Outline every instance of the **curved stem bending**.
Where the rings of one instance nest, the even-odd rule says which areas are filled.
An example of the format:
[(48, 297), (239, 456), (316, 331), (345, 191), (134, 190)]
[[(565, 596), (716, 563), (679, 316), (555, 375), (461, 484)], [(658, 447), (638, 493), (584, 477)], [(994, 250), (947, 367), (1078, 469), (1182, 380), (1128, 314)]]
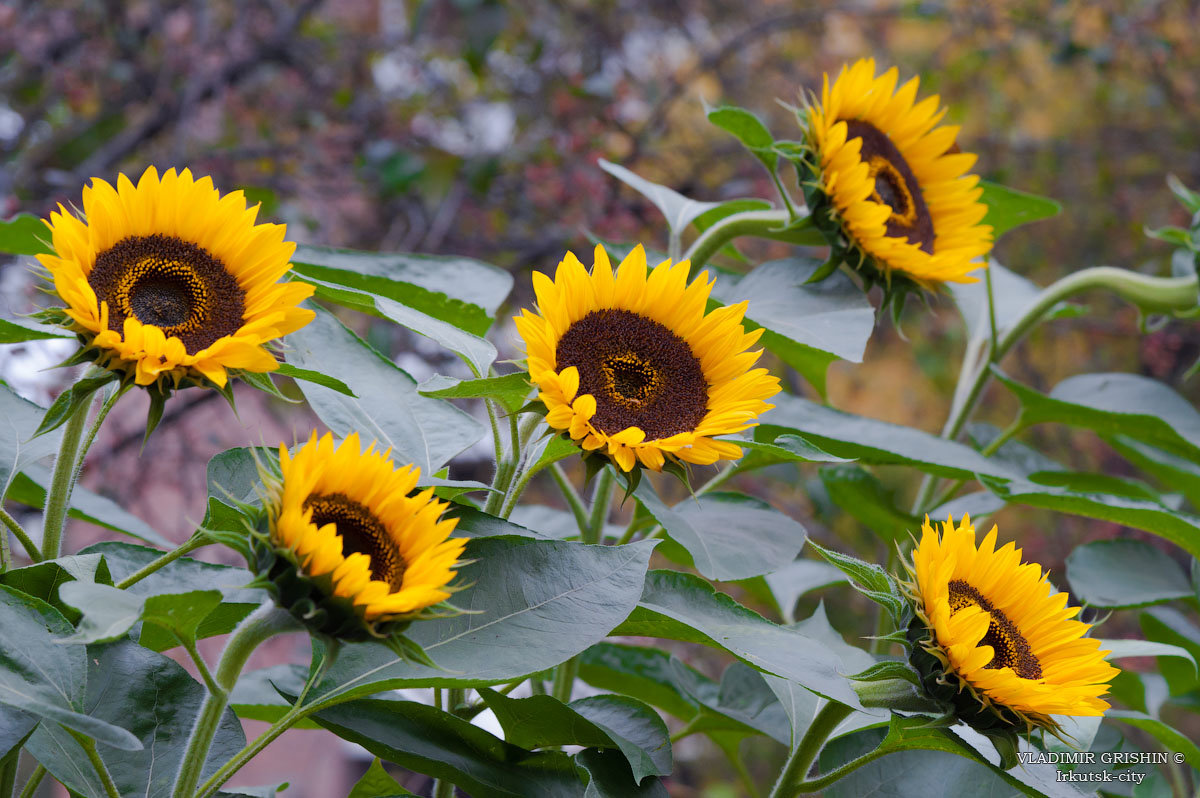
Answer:
[(853, 710), (846, 705), (831, 701), (825, 704), (818, 712), (801, 740), (793, 749), (775, 785), (768, 798), (790, 798), (800, 792), (801, 783), (831, 733)]

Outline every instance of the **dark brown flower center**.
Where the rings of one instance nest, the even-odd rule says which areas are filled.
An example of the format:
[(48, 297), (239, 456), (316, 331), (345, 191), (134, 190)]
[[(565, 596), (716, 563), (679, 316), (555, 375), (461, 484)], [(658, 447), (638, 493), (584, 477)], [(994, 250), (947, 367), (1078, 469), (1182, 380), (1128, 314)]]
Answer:
[(166, 337), (178, 337), (190, 355), (209, 346), (221, 337), (235, 333), (240, 329), (245, 306), (245, 293), (222, 263), (201, 247), (175, 237), (155, 235), (127, 237), (98, 255), (88, 279), (100, 302), (108, 302), (110, 330), (122, 332), (125, 319), (133, 317), (143, 324), (160, 328)]
[(384, 525), (367, 507), (339, 492), (330, 494), (316, 494), (309, 497), (303, 507), (312, 509), (312, 521), (318, 528), (331, 523), (335, 525), (338, 533), (342, 538), (342, 553), (346, 558), (355, 553), (362, 553), (369, 556), (372, 579), (387, 583), (393, 593), (401, 588), (406, 565), (397, 545)]
[(874, 183), (874, 189), (870, 198), (876, 202), (890, 206), (892, 212), (886, 223), (887, 235), (896, 238), (905, 238), (929, 254), (933, 254), (935, 237), (932, 219), (916, 178), (903, 156), (888, 136), (870, 123), (859, 120), (848, 120), (847, 140), (861, 139), (861, 158), (868, 166), (870, 176)]
[(990, 616), (989, 628), (979, 644), (993, 646), (994, 657), (985, 667), (991, 669), (1010, 667), (1019, 677), (1027, 679), (1042, 679), (1042, 669), (1028, 642), (1008, 617), (977, 590), (964, 580), (951, 580), (948, 585), (951, 614), (972, 605), (978, 606)]
[(602, 432), (610, 435), (635, 426), (643, 430), (648, 441), (695, 430), (707, 412), (708, 386), (700, 363), (686, 342), (663, 324), (627, 310), (594, 310), (572, 325), (561, 338), (556, 349), (557, 368), (577, 367), (580, 377), (579, 393), (594, 395), (598, 407), (590, 423)]

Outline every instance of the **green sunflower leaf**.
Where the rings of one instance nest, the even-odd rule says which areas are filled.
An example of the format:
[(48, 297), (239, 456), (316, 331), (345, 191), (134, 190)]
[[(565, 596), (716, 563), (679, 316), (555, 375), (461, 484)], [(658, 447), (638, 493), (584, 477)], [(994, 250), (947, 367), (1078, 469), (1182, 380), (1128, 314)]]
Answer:
[(649, 482), (644, 482), (633, 492), (638, 501), (664, 528), (669, 535), (688, 550), (701, 574), (710, 579), (725, 581), (749, 578), (771, 572), (794, 560), (805, 542), (806, 532), (803, 526), (759, 499), (734, 493), (716, 492), (693, 498), (687, 498), (672, 507), (666, 506)]
[(348, 798), (417, 798), (416, 794), (409, 792), (398, 783), (383, 767), (379, 758), (375, 758), (372, 762), (367, 771), (354, 785), (347, 797)]
[(1153, 500), (1099, 492), (1088, 492), (1043, 485), (1020, 479), (1009, 481), (981, 476), (980, 481), (986, 488), (1004, 501), (1118, 523), (1151, 532), (1185, 549), (1194, 556), (1200, 556), (1200, 517), (1175, 510)]
[(1200, 770), (1200, 747), (1188, 736), (1160, 720), (1136, 711), (1112, 709), (1105, 713), (1106, 721), (1127, 724), (1147, 732), (1159, 741), (1169, 752), (1182, 754), (1186, 763), (1193, 769)]
[(304, 245), (299, 245), (293, 259), (293, 271), (302, 276), (387, 298), (477, 335), (486, 333), (496, 312), (511, 290), (514, 278), (506, 271), (467, 257), (365, 252)]
[(639, 784), (634, 778), (628, 762), (619, 752), (604, 749), (588, 748), (575, 755), (573, 759), (577, 767), (588, 775), (588, 782), (583, 798), (668, 798), (668, 792), (661, 780), (656, 777), (647, 778)]
[(0, 670), (0, 703), (55, 722), (40, 727), (59, 729), (61, 724), (124, 752), (138, 751), (143, 743), (123, 727), (87, 713), (85, 698), (88, 676), (88, 656), (84, 645), (60, 643), (74, 629), (61, 614), (46, 602), (0, 584), (0, 620), (5, 632), (0, 637), (0, 659), (6, 666)]
[(879, 565), (865, 562), (854, 557), (830, 550), (810, 541), (810, 546), (828, 561), (848, 576), (853, 586), (864, 595), (888, 609), (898, 627), (908, 609), (908, 605), (899, 590), (894, 578)]
[(17, 395), (0, 380), (0, 501), (6, 496), (9, 486), (20, 470), (57, 451), (61, 435), (37, 435), (36, 431), (45, 410)]
[(778, 154), (773, 150), (774, 137), (764, 123), (753, 113), (743, 108), (732, 106), (722, 106), (708, 111), (707, 116), (709, 122), (731, 134), (762, 162), (767, 169), (773, 172), (778, 164)]
[(600, 641), (628, 616), (639, 598), (655, 540), (620, 546), (597, 546), (512, 536), (473, 539), (463, 555), (472, 562), (458, 570), (459, 580), (470, 586), (454, 596), (454, 603), (468, 613), (434, 622), (416, 622), (406, 631), (440, 667), (431, 669), (412, 662), (398, 662), (391, 651), (377, 642), (346, 645), (323, 683), (314, 689), (309, 703), (370, 694), (402, 686), (483, 686), (521, 678), (553, 667)]
[(707, 677), (656, 648), (601, 641), (579, 655), (579, 676), (585, 682), (601, 690), (617, 692), (633, 697), (657, 707), (685, 721), (693, 718), (698, 712), (697, 695), (716, 700), (717, 684)]
[(46, 602), (58, 611), (72, 624), (77, 623), (81, 616), (75, 608), (63, 602), (59, 594), (60, 587), (66, 583), (76, 580), (87, 583), (112, 584), (111, 574), (102, 556), (92, 553), (81, 553), (35, 563), (21, 568), (12, 568), (0, 574), (0, 583)]
[(106, 371), (98, 375), (79, 379), (60, 394), (47, 410), (35, 434), (42, 435), (61, 427), (80, 407), (90, 402), (96, 391), (119, 379), (119, 373)]
[(343, 437), (358, 431), (364, 444), (374, 440), (383, 448), (391, 448), (397, 464), (413, 462), (426, 474), (431, 473), (486, 435), (486, 427), (474, 418), (446, 402), (420, 396), (414, 379), (340, 323), (332, 314), (319, 309), (314, 322), (289, 336), (289, 359), (297, 366), (322, 372), (340, 380), (354, 392), (354, 398), (312, 382), (299, 386), (314, 411), (336, 435)]
[(313, 370), (300, 368), (288, 363), (280, 363), (277, 369), (274, 373), (284, 377), (311, 382), (331, 389), (348, 396), (355, 397), (353, 391), (340, 380)]
[(778, 570), (765, 576), (765, 580), (781, 612), (783, 619), (788, 623), (792, 623), (796, 620), (794, 614), (797, 601), (804, 595), (814, 590), (846, 582), (848, 577), (839, 569), (825, 561), (801, 558)]
[(649, 181), (624, 167), (601, 158), (597, 161), (601, 169), (640, 193), (656, 206), (663, 214), (672, 233), (680, 234), (701, 214), (719, 207), (719, 203), (703, 202), (690, 199), (667, 187)]
[(1021, 404), (1021, 422), (1027, 426), (1043, 423), (1058, 423), (1091, 429), (1103, 435), (1122, 436), (1143, 442), (1194, 461), (1200, 461), (1200, 414), (1193, 405), (1165, 384), (1139, 375), (1116, 373), (1078, 375), (1063, 380), (1047, 395), (1010, 378), (993, 366), (994, 375), (1016, 395)]
[(71, 642), (87, 644), (112, 641), (122, 637), (138, 622), (156, 625), (170, 638), (177, 638), (164, 648), (196, 640), (199, 627), (222, 601), (222, 593), (216, 590), (202, 590), (141, 596), (109, 586), (73, 580), (63, 585), (59, 590), (62, 600), (79, 610), (83, 615), (75, 633), (68, 638)]
[[(96, 721), (127, 726), (140, 749), (130, 752), (99, 745), (97, 749), (121, 796), (138, 796), (142, 798), (169, 798), (206, 690), (178, 664), (164, 656), (148, 650), (129, 640), (86, 647), (86, 690), (81, 707)], [(102, 796), (107, 794), (92, 767), (86, 765), (88, 757), (73, 737), (55, 724), (42, 723), (29, 740), (26, 750), (55, 777), (77, 795)], [(201, 774), (205, 779), (245, 745), (245, 736), (235, 715), (228, 708), (221, 717)]]
[(561, 752), (529, 752), (499, 738), (467, 721), (430, 706), (408, 701), (362, 699), (335, 706), (317, 713), (313, 719), (342, 738), (361, 745), (374, 755), (412, 770), (450, 781), (477, 798), (550, 798), (578, 794), (580, 785), (571, 759)]
[(818, 473), (831, 501), (878, 535), (890, 545), (896, 541), (906, 539), (921, 526), (920, 520), (897, 508), (894, 497), (873, 474), (855, 465), (823, 466)]
[(754, 433), (755, 440), (772, 443), (782, 435), (795, 435), (838, 457), (852, 458), (867, 464), (889, 464), (910, 465), (928, 473), (952, 478), (971, 479), (978, 473), (1011, 480), (1020, 476), (1010, 465), (985, 457), (970, 447), (914, 429), (840, 411), (789, 394), (778, 394), (770, 400), (776, 407), (763, 416)]
[(496, 400), (510, 413), (518, 412), (524, 404), (531, 390), (528, 373), (519, 372), (498, 377), (470, 380), (459, 380), (441, 375), (437, 375), (418, 385), (417, 391), (422, 395), (441, 399), (462, 398), (488, 398)]
[(1195, 214), (1200, 213), (1200, 193), (1190, 189), (1174, 174), (1169, 174), (1166, 179), (1168, 187), (1184, 207), (1191, 213)]
[(41, 219), (28, 213), (21, 213), (7, 220), (0, 221), (0, 252), (13, 255), (27, 255), (48, 254), (53, 252), (50, 242), (50, 232)]
[(988, 212), (981, 224), (993, 227), (993, 239), (997, 240), (1007, 232), (1017, 227), (1054, 216), (1061, 212), (1062, 206), (1057, 201), (987, 181), (980, 181), (980, 187), (984, 190), (980, 201), (988, 206)]
[(1181, 612), (1173, 607), (1163, 606), (1144, 610), (1138, 618), (1144, 635), (1149, 641), (1159, 642), (1183, 649), (1191, 655), (1192, 663), (1180, 662), (1177, 658), (1159, 659), (1159, 670), (1166, 681), (1171, 696), (1183, 696), (1200, 688), (1200, 679), (1194, 663), (1200, 662), (1200, 628)]
[(1183, 567), (1167, 553), (1156, 547), (1142, 541), (1119, 539), (1094, 542), (1076, 547), (1066, 559), (1066, 575), (1072, 591), (1080, 600), (1092, 606), (1107, 608), (1123, 608), (1150, 605), (1192, 596), (1192, 588)]
[(773, 624), (723, 593), (718, 593), (702, 578), (674, 571), (651, 571), (647, 576), (642, 597), (633, 613), (612, 634), (658, 637), (699, 643), (724, 649), (758, 670), (791, 679), (815, 693), (855, 707), (861, 704), (842, 674), (842, 660), (823, 644), (795, 630)]
[(503, 727), (506, 741), (523, 748), (532, 749), (569, 745), (619, 750), (628, 760), (635, 781), (640, 782), (648, 776), (670, 774), (673, 764), (670, 739), (666, 725), (651, 707), (633, 698), (615, 695), (597, 695), (566, 703), (547, 695), (537, 695), (526, 698), (511, 698), (482, 687), (478, 693)]
[(56, 339), (68, 339), (75, 337), (60, 327), (45, 325), (22, 319), (0, 319), (0, 344), (8, 344), (19, 343), (33, 340)]

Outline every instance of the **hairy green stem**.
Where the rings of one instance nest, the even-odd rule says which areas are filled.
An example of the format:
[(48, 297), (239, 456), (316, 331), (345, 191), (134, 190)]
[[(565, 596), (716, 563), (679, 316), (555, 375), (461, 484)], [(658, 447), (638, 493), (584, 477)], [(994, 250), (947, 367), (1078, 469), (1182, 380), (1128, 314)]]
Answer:
[(602, 538), (604, 525), (607, 519), (615, 484), (615, 477), (610, 466), (603, 469), (600, 473), (593, 497), (592, 506), (588, 519), (586, 529), (581, 529), (583, 543), (594, 544), (600, 542)]
[[(991, 365), (998, 362), (1051, 310), (1060, 302), (1073, 295), (1095, 288), (1104, 288), (1150, 312), (1184, 311), (1196, 307), (1200, 283), (1196, 276), (1165, 278), (1145, 275), (1119, 268), (1102, 266), (1080, 270), (1059, 280), (1041, 291), (1033, 303), (1000, 337), (989, 344), (987, 355), (975, 369), (960, 372), (959, 383), (971, 385), (960, 400), (955, 403), (941, 433), (942, 438), (950, 440), (957, 438), (979, 399), (991, 375)], [(920, 515), (926, 507), (935, 489), (934, 479), (927, 475), (923, 481), (913, 505), (912, 515)], [(956, 389), (955, 396), (960, 396), (960, 391)]]
[(108, 798), (122, 798), (105, 764), (97, 751), (95, 740), (77, 731), (67, 728), (68, 733), (74, 738), (83, 749), (96, 774), (100, 780)]
[(789, 798), (797, 794), (797, 787), (807, 774), (820, 751), (831, 733), (853, 710), (846, 705), (830, 701), (819, 710), (800, 742), (794, 748), (788, 758), (768, 798)]
[(32, 798), (36, 794), (37, 790), (47, 773), (46, 768), (39, 763), (30, 775), (18, 798)]
[[(40, 550), (36, 544), (15, 518), (0, 506), (0, 521), (22, 545), (32, 562), (40, 562), (43, 558)], [(7, 536), (5, 536), (5, 546), (7, 551)]]
[(804, 781), (793, 788), (793, 794), (806, 794), (819, 792), (855, 770), (889, 753), (881, 748), (878, 748), (842, 765), (826, 774), (808, 781)]
[(514, 418), (512, 422), (513, 454), (514, 468), (500, 506), (500, 517), (507, 519), (513, 511), (520, 497), (537, 471), (532, 466), (536, 464), (528, 464), (522, 469), (522, 451), (543, 419), (539, 415), (530, 413), (526, 416), (518, 426)]
[(196, 720), (176, 780), (173, 798), (190, 798), (195, 792), (206, 759), (222, 715), (228, 704), (229, 696), (250, 655), (264, 641), (277, 634), (295, 629), (299, 626), (288, 612), (270, 603), (261, 606), (239, 624), (229, 639), (217, 667), (214, 679), (216, 690), (206, 696)]
[(162, 555), (120, 581), (115, 586), (119, 589), (125, 589), (158, 571), (176, 560), (201, 547), (212, 544), (214, 540), (203, 530), (197, 530), (189, 539), (176, 548)]
[(199, 651), (194, 638), (190, 637), (185, 637), (175, 634), (176, 641), (186, 650), (196, 667), (210, 695), (220, 692), (221, 688), (216, 682), (208, 666)]
[(588, 511), (584, 504), (582, 499), (559, 464), (554, 462), (550, 467), (551, 475), (567, 503), (572, 513), (578, 528), (582, 531), (588, 527)]
[[(261, 735), (236, 754), (203, 783), (195, 794), (197, 798), (207, 798), (212, 795), (242, 767), (285, 731), (308, 715), (317, 710), (317, 705), (304, 706), (304, 702), (312, 688), (321, 682), (341, 650), (341, 643), (335, 640), (326, 651), (320, 665), (310, 669), (310, 675), (291, 708)], [(339, 702), (329, 701), (322, 706), (331, 706)]]
[(74, 484), (77, 459), (81, 460), (80, 443), (90, 410), (91, 401), (81, 404), (66, 422), (54, 468), (50, 487), (47, 493), (44, 513), (42, 553), (44, 559), (54, 559), (59, 556), (64, 525)]
[[(793, 227), (785, 231), (779, 229), (792, 219), (787, 209), (772, 209), (770, 210), (748, 211), (733, 214), (710, 227), (698, 236), (683, 255), (683, 259), (691, 261), (693, 273), (699, 270), (712, 256), (733, 239), (744, 236), (753, 236), (774, 240), (792, 241), (800, 227)], [(813, 242), (820, 244), (819, 238)]]
[(736, 461), (729, 461), (721, 466), (717, 473), (694, 492), (694, 496), (701, 496), (721, 486), (733, 476), (736, 468)]
[(574, 684), (578, 671), (578, 657), (574, 656), (562, 663), (556, 668), (552, 692), (553, 697), (567, 704), (571, 699)]
[(111, 396), (102, 404), (96, 417), (91, 424), (80, 448), (76, 461), (72, 485), (76, 484), (81, 475), (86, 457), (105, 419), (118, 400), (132, 387), (132, 382), (116, 388)]
[(737, 753), (735, 749), (727, 749), (723, 748), (727, 758), (739, 779), (745, 791), (746, 798), (760, 798), (760, 793), (744, 761)]

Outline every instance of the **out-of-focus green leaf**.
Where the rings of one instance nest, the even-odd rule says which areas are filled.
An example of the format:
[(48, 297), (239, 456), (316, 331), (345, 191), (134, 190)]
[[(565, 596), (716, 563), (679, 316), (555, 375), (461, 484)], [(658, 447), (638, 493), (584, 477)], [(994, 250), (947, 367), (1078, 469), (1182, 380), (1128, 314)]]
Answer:
[(22, 319), (0, 319), (0, 344), (12, 344), (34, 340), (57, 339), (55, 338), (70, 339), (75, 337), (62, 328), (40, 324), (35, 322)]
[(285, 363), (280, 363), (277, 370), (273, 373), (297, 380), (302, 380), (315, 383), (352, 397), (355, 395), (344, 383), (337, 379), (313, 370), (299, 368), (291, 364)]
[(672, 507), (667, 507), (649, 482), (643, 481), (634, 494), (639, 502), (664, 528), (669, 535), (686, 548), (692, 556), (696, 567), (707, 578), (724, 581), (743, 579), (768, 573), (795, 559), (804, 544), (806, 533), (802, 525), (758, 499), (740, 494), (718, 492), (684, 500)]
[(484, 335), (490, 326), (491, 319), (512, 288), (513, 278), (507, 271), (467, 257), (392, 253), (374, 253), (301, 245), (293, 257), (293, 269), (297, 274), (391, 299), (477, 335)]
[[(579, 656), (579, 676), (587, 683), (602, 690), (617, 691), (658, 707), (680, 719), (689, 720), (697, 713), (698, 707), (694, 696), (699, 693), (716, 697), (717, 685), (705, 676), (686, 665), (674, 662), (668, 654), (656, 648), (604, 642), (591, 646)], [(707, 685), (708, 691), (691, 686), (698, 684)]]
[(993, 238), (998, 239), (1007, 232), (1019, 226), (1055, 216), (1061, 212), (1062, 206), (1057, 201), (987, 181), (981, 181), (980, 185), (984, 191), (980, 201), (988, 206), (988, 212), (982, 223), (993, 228)]
[(892, 495), (873, 474), (855, 465), (824, 466), (820, 471), (820, 477), (831, 500), (837, 505), (889, 543), (906, 537), (919, 529), (920, 523), (916, 518), (898, 509)]
[(54, 252), (50, 242), (50, 232), (41, 219), (28, 213), (21, 213), (7, 220), (0, 221), (0, 252), (15, 255), (27, 255), (48, 254)]
[(1182, 491), (1186, 496), (1195, 497), (1194, 504), (1200, 501), (1200, 465), (1196, 462), (1151, 445), (1146, 444), (1124, 435), (1104, 436), (1106, 441), (1125, 457), (1145, 472), (1155, 477), (1168, 487)]
[[(76, 484), (71, 497), (71, 506), (68, 512), (70, 518), (81, 520), (127, 535), (166, 549), (172, 548), (173, 544), (157, 532), (144, 521), (128, 512), (111, 500)], [(45, 503), (45, 485), (49, 485), (51, 476), (49, 470), (38, 465), (29, 465), (12, 481), (7, 498), (33, 508), (42, 508)]]
[(1105, 715), (1106, 720), (1127, 724), (1147, 732), (1157, 739), (1170, 752), (1183, 754), (1186, 763), (1192, 768), (1200, 770), (1200, 747), (1186, 735), (1162, 721), (1139, 712), (1124, 710), (1109, 710)]
[(1200, 687), (1200, 677), (1197, 673), (1195, 663), (1200, 663), (1200, 629), (1181, 612), (1173, 607), (1162, 606), (1144, 610), (1138, 617), (1144, 636), (1150, 641), (1160, 642), (1186, 650), (1191, 655), (1192, 663), (1186, 663), (1173, 658), (1159, 660), (1159, 670), (1166, 681), (1172, 696), (1183, 696)]
[(17, 395), (4, 383), (0, 381), (0, 501), (5, 497), (11, 483), (18, 472), (39, 460), (57, 451), (61, 435), (59, 431), (40, 436), (35, 435), (45, 411), (41, 408)]
[(786, 623), (794, 622), (794, 611), (799, 598), (810, 591), (848, 581), (841, 570), (825, 561), (810, 559), (798, 559), (788, 565), (766, 576), (765, 579), (777, 602)]
[(1149, 605), (1191, 596), (1192, 591), (1187, 575), (1179, 564), (1159, 548), (1140, 541), (1117, 539), (1094, 542), (1076, 547), (1066, 559), (1066, 575), (1073, 593), (1081, 600), (1095, 607), (1118, 608)]
[(733, 106), (722, 106), (708, 111), (707, 116), (709, 122), (730, 133), (758, 158), (768, 170), (774, 171), (778, 162), (778, 155), (772, 148), (774, 144), (774, 137), (766, 126), (756, 115), (745, 109)]
[(380, 761), (377, 757), (369, 767), (367, 772), (357, 781), (347, 798), (417, 798), (416, 794), (410, 792), (403, 788), (382, 766)]

